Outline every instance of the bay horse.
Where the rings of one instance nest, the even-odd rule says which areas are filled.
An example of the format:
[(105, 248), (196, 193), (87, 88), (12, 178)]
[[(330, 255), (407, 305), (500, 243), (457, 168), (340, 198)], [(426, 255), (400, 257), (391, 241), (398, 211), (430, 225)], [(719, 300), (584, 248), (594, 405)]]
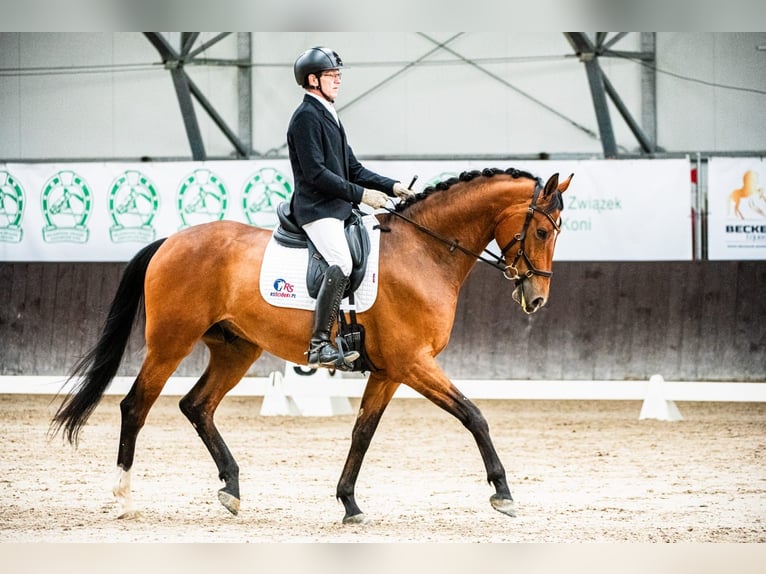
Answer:
[[(366, 328), (366, 351), (376, 369), (370, 372), (352, 432), (350, 449), (335, 492), (345, 509), (343, 523), (361, 523), (366, 520), (355, 499), (355, 485), (364, 457), (384, 411), (399, 386), (404, 383), (458, 419), (474, 437), (485, 466), (488, 482), (496, 488), (489, 501), (501, 514), (516, 515), (504, 468), (491, 441), (487, 422), (480, 410), (453, 385), (434, 359), (448, 344), (461, 286), (478, 259), (494, 265), (516, 284), (511, 296), (527, 314), (539, 310), (548, 299), (553, 255), (561, 221), (562, 196), (573, 176), (560, 183), (557, 173), (546, 182), (518, 169), (469, 171), (425, 191), (377, 216), (381, 229), (378, 297), (371, 308), (357, 317)], [(131, 389), (121, 402), (121, 427), (117, 459), (118, 475), (114, 490), (121, 517), (132, 513), (130, 481), (137, 436), (168, 378), (201, 338), (209, 350), (209, 362), (203, 375), (180, 401), (180, 408), (196, 430), (214, 460), (224, 485), (218, 492), (219, 501), (235, 515), (240, 508), (239, 467), (213, 421), (216, 408), (264, 350), (293, 363), (303, 365), (311, 328), (312, 312), (271, 306), (260, 295), (258, 287), (262, 259), (273, 232), (238, 222), (218, 221), (188, 228), (142, 248), (126, 266), (98, 342), (73, 368), (74, 390), (65, 397), (51, 422), (52, 435), (63, 429), (63, 436), (76, 446), (79, 433), (117, 371), (142, 301), (145, 318), (145, 358)], [(503, 251), (491, 262), (481, 253), (494, 238)]]

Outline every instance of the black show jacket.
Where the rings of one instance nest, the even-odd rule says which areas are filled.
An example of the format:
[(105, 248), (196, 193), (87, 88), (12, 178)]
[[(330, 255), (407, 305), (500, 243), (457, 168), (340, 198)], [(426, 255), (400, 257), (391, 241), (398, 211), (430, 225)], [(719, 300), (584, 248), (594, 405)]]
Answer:
[(318, 219), (329, 217), (345, 220), (351, 215), (352, 204), (360, 204), (364, 188), (369, 188), (393, 195), (394, 180), (380, 175), (366, 168), (357, 160), (348, 144), (342, 124), (338, 125), (330, 112), (313, 96), (306, 94), (291, 118), (287, 134), (288, 147), (295, 187), (292, 200), (292, 211), (298, 224), (302, 226)]

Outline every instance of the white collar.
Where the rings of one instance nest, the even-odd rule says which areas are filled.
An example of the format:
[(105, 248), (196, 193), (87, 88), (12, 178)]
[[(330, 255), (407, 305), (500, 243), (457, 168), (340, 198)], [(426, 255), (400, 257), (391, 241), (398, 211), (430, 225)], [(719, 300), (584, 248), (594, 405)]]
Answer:
[(313, 97), (319, 101), (331, 114), (335, 120), (338, 125), (340, 125), (339, 119), (336, 111), (333, 104), (322, 97), (308, 91), (306, 91), (307, 94)]

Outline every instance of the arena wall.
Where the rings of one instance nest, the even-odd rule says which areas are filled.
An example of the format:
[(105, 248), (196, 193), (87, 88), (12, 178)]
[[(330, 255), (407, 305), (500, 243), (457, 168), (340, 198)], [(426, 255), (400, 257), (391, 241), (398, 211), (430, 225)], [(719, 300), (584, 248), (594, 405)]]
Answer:
[[(645, 380), (655, 373), (662, 373), (666, 380), (766, 381), (766, 300), (761, 289), (766, 283), (766, 262), (574, 262), (556, 262), (549, 304), (536, 315), (525, 316), (510, 297), (512, 285), (495, 270), (479, 263), (463, 287), (451, 340), (439, 359), (448, 374), (455, 379), (490, 379)], [(0, 370), (0, 375), (65, 375), (96, 339), (120, 277), (124, 263), (38, 263), (0, 262)], [(132, 376), (138, 371), (143, 355), (143, 341), (138, 328), (130, 342), (119, 375)], [(180, 365), (177, 376), (201, 375), (206, 363), (206, 349), (201, 345)], [(251, 367), (250, 376), (265, 376), (284, 367), (282, 361), (267, 354)]]

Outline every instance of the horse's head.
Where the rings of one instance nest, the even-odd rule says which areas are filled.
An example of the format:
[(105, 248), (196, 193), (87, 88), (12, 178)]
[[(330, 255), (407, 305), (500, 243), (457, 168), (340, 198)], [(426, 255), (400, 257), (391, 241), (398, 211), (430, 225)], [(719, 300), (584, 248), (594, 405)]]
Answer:
[(560, 231), (560, 212), (563, 208), (563, 201), (561, 195), (568, 187), (573, 174), (560, 184), (558, 174), (554, 174), (548, 180), (544, 187), (536, 183), (531, 201), (523, 212), (517, 208), (496, 227), (495, 237), (497, 244), (501, 246), (506, 265), (506, 277), (516, 283), (512, 296), (527, 314), (533, 313), (542, 307), (548, 299), (553, 256), (557, 238)]

